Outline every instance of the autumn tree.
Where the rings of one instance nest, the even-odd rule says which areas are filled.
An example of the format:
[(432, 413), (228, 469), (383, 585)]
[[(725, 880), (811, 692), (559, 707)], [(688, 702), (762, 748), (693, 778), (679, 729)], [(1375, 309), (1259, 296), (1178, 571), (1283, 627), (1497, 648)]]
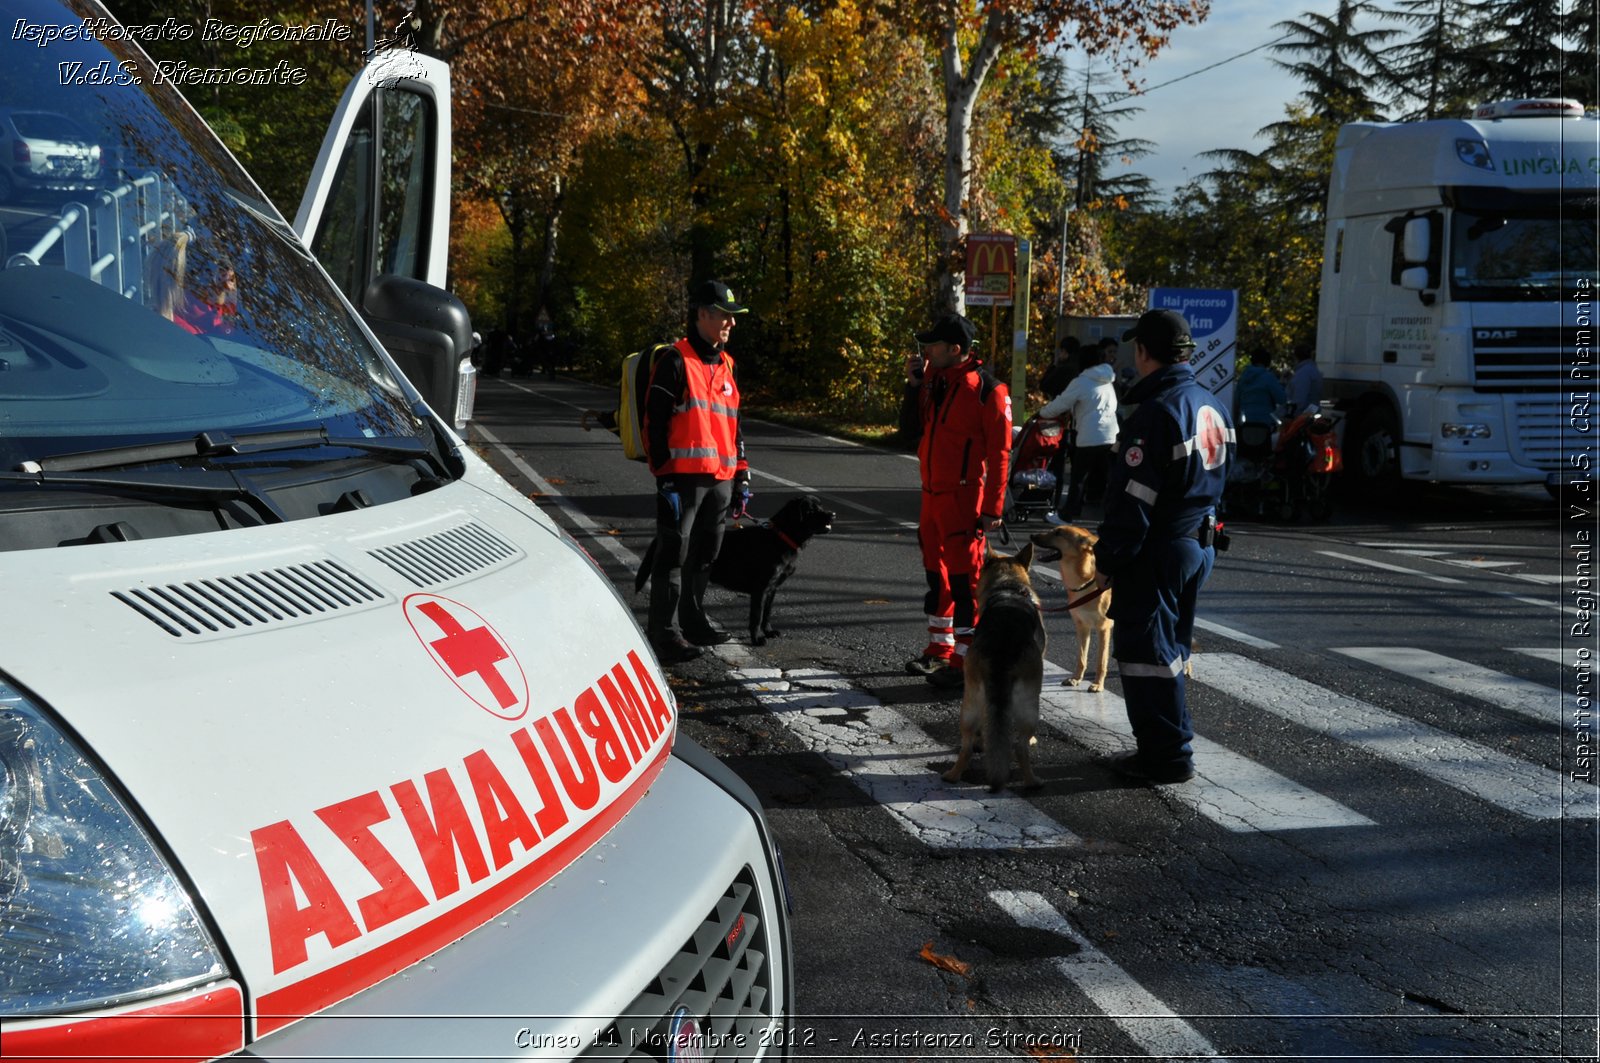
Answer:
[(924, 0), (907, 8), (917, 29), (931, 34), (937, 43), (944, 91), (945, 123), (939, 304), (956, 310), (963, 306), (961, 250), (969, 228), (968, 201), (972, 170), (972, 124), (979, 96), (1001, 55), (1008, 50), (1034, 51), (1070, 33), (1079, 47), (1091, 55), (1106, 54), (1117, 69), (1126, 75), (1140, 62), (1155, 55), (1169, 40), (1171, 31), (1182, 23), (1201, 21), (1209, 10), (1209, 0)]

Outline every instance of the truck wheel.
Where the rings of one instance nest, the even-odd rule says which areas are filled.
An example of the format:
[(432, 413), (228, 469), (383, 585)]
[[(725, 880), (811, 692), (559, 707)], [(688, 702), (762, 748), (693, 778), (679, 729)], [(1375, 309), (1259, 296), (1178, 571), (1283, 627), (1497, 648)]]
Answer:
[(1388, 498), (1397, 494), (1400, 486), (1399, 442), (1400, 430), (1394, 414), (1386, 406), (1367, 410), (1356, 422), (1346, 457), (1346, 467), (1366, 492)]

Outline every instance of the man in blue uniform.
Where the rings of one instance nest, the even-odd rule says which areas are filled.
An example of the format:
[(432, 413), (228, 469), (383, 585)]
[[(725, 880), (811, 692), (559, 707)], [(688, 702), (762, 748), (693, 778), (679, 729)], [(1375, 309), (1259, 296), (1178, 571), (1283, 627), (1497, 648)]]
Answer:
[(1192, 731), (1185, 699), (1184, 665), (1189, 656), (1198, 593), (1215, 562), (1216, 507), (1222, 495), (1235, 432), (1226, 412), (1196, 379), (1189, 358), (1195, 346), (1184, 318), (1173, 310), (1155, 310), (1146, 313), (1121, 338), (1134, 341), (1136, 380), (1125, 401), (1137, 407), (1122, 426), (1108, 472), (1104, 518), (1095, 550), (1099, 585), (1115, 585), (1110, 614), (1113, 620), (1113, 654), (1118, 661), (1126, 707), (1138, 750), (1111, 761), (1111, 768), (1129, 777), (1156, 783), (1185, 782), (1193, 777)]

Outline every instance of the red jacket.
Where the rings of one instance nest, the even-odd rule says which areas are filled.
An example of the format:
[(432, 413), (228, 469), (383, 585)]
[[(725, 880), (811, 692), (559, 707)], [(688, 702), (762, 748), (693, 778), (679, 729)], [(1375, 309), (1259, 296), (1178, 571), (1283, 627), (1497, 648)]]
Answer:
[(920, 434), (918, 452), (923, 490), (939, 494), (981, 484), (979, 513), (994, 517), (1002, 514), (1012, 432), (1011, 408), (1008, 390), (972, 359), (957, 366), (928, 373), (921, 386), (908, 387), (902, 409), (901, 429)]

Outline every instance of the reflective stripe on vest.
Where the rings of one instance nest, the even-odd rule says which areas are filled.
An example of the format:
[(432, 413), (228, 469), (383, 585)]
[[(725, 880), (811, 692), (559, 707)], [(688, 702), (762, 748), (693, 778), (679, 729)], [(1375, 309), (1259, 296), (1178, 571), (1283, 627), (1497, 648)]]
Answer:
[(685, 374), (685, 393), (668, 426), (668, 458), (657, 474), (708, 474), (720, 479), (728, 479), (735, 473), (738, 461), (737, 444), (739, 393), (733, 378), (733, 359), (723, 351), (720, 361), (713, 365), (704, 362), (685, 338), (674, 345), (682, 358)]

